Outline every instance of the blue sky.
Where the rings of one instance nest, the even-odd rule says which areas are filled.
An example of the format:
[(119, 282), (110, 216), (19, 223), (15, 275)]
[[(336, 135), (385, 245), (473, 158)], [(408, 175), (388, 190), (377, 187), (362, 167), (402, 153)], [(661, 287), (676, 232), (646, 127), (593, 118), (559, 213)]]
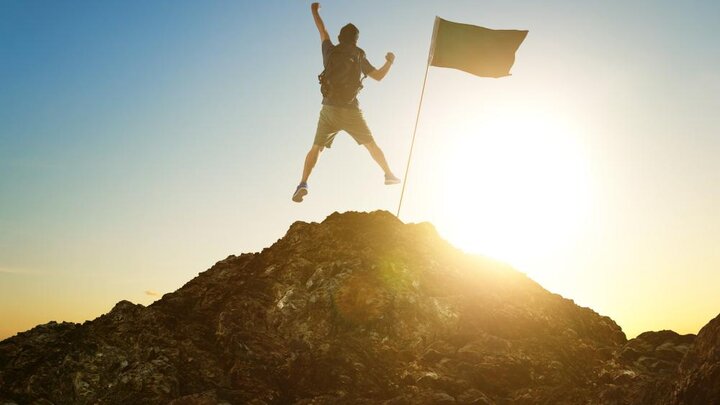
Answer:
[[(334, 211), (396, 209), (400, 189), (382, 186), (382, 174), (349, 137), (339, 138), (331, 151), (323, 154), (310, 182), (311, 194), (303, 205), (289, 201), (315, 128), (320, 99), (316, 76), (322, 70), (319, 40), (306, 1), (230, 2), (95, 2), (3, 1), (0, 8), (0, 326), (0, 338), (52, 319), (78, 321), (96, 317), (122, 298), (146, 304), (171, 291), (227, 255), (260, 250), (282, 236), (293, 220), (318, 221)], [(321, 9), (332, 38), (350, 20), (361, 29), (360, 43), (373, 65), (380, 66), (387, 51), (396, 52), (397, 60), (385, 81), (367, 83), (359, 99), (372, 130), (397, 173), (404, 169), (434, 16), (496, 28), (528, 29), (531, 33), (520, 49), (512, 77), (500, 80), (480, 79), (447, 69), (431, 69), (402, 219), (409, 222), (431, 220), (446, 237), (469, 251), (497, 256), (480, 242), (502, 231), (484, 226), (482, 199), (465, 213), (442, 201), (449, 175), (472, 189), (475, 166), (453, 173), (447, 163), (495, 116), (530, 121), (526, 115), (541, 111), (550, 128), (570, 127), (566, 134), (580, 149), (590, 201), (572, 222), (581, 225), (547, 256), (501, 256), (549, 288), (614, 318), (631, 334), (647, 329), (673, 328), (692, 333), (720, 310), (720, 302), (708, 286), (718, 279), (720, 231), (719, 92), (720, 49), (716, 29), (720, 5), (711, 1), (553, 2), (454, 1), (326, 2)], [(476, 246), (450, 229), (460, 220), (479, 233)], [(538, 226), (507, 225), (510, 233), (533, 235)], [(500, 221), (517, 216), (517, 212), (497, 212)], [(683, 290), (658, 302), (671, 289)], [(632, 286), (647, 286), (645, 294)]]

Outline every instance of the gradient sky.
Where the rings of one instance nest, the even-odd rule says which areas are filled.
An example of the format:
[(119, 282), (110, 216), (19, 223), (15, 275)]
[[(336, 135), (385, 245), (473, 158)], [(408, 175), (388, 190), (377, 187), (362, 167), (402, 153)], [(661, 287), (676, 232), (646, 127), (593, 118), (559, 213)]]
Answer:
[[(322, 69), (319, 38), (305, 1), (102, 1), (56, 2), (0, 1), (0, 339), (51, 320), (80, 322), (101, 315), (122, 298), (147, 305), (229, 255), (261, 250), (282, 236), (293, 221), (319, 221), (334, 211), (396, 209), (400, 188), (382, 186), (382, 174), (364, 150), (344, 135), (322, 156), (310, 181), (311, 193), (301, 205), (289, 201), (315, 130), (320, 99), (316, 76)], [(631, 338), (644, 330), (668, 329), (693, 334), (720, 311), (720, 84), (717, 22), (720, 6), (717, 1), (407, 1), (325, 2), (320, 10), (332, 38), (350, 20), (360, 28), (360, 43), (372, 63), (379, 67), (387, 50), (397, 53), (397, 61), (383, 83), (368, 80), (359, 100), (373, 133), (398, 175), (406, 163), (434, 17), (497, 28), (530, 30), (509, 79), (484, 79), (448, 69), (431, 68), (402, 215), (404, 222), (432, 221), (443, 236), (465, 250), (509, 262), (550, 290), (613, 318)]]

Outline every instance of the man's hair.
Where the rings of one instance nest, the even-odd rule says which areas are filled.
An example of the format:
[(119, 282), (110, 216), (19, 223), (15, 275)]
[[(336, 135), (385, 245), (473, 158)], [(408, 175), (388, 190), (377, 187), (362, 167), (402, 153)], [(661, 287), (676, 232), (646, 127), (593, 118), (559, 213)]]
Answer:
[(359, 32), (358, 28), (351, 23), (346, 24), (340, 31), (338, 38), (339, 42), (342, 43), (356, 44), (359, 36)]

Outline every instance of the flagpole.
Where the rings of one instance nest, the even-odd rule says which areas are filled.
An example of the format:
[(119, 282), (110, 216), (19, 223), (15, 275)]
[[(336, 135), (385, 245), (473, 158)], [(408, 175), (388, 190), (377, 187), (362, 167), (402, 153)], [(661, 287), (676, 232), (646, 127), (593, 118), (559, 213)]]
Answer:
[(413, 149), (421, 110), (427, 79), (430, 63), (430, 59), (428, 59), (422, 87), (421, 95), (417, 112), (416, 117), (410, 149), (403, 181), (401, 194), (397, 212), (396, 217), (399, 218), (401, 208), (409, 171)]
[(435, 17), (435, 21), (428, 56), (425, 74), (424, 77), (419, 104), (417, 112), (409, 154), (406, 168), (404, 176), (400, 199), (397, 212), (396, 217), (399, 218), (401, 208), (409, 171), (414, 144), (424, 95), (429, 69), (434, 52), (435, 41), (440, 21), (439, 17)]

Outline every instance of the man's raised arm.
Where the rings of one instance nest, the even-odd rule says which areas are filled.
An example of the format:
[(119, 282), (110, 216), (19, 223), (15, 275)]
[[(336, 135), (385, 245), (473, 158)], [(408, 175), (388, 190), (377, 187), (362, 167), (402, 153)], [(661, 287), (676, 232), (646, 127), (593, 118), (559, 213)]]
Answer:
[(375, 80), (380, 81), (385, 77), (393, 63), (395, 59), (395, 55), (391, 52), (386, 53), (386, 62), (381, 68), (368, 73), (368, 76)]
[(320, 34), (321, 42), (329, 39), (329, 35), (325, 28), (324, 22), (320, 16), (318, 11), (321, 5), (317, 2), (311, 4), (311, 9), (315, 24)]

